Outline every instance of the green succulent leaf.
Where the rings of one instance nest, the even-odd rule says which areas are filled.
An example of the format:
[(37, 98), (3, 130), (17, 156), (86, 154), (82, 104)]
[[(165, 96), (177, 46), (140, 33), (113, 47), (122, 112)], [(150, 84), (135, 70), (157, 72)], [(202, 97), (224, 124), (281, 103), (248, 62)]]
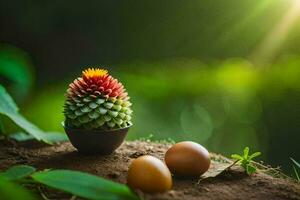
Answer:
[(81, 127), (87, 129), (97, 129), (102, 127), (100, 126), (105, 126), (105, 128), (121, 128), (125, 127), (130, 124), (131, 117), (132, 111), (130, 108), (131, 104), (128, 100), (124, 100), (113, 97), (108, 97), (86, 96), (80, 96), (78, 94), (76, 98), (73, 97), (66, 100), (66, 103), (64, 111), (66, 118), (66, 120), (70, 126)]
[(118, 112), (117, 111), (113, 111), (109, 110), (108, 113), (110, 116), (114, 117), (114, 118), (118, 116)]
[(31, 176), (34, 180), (38, 182), (46, 185), (50, 187), (64, 191), (75, 195), (81, 197), (89, 199), (98, 200), (115, 200), (120, 199), (137, 200), (138, 198), (127, 186), (104, 179), (93, 175), (77, 171), (63, 170), (53, 170), (49, 171), (44, 171), (35, 173)]
[(115, 103), (117, 100), (117, 98), (115, 97), (111, 97), (107, 100), (113, 103)]
[(108, 110), (104, 108), (100, 107), (99, 108), (98, 110), (101, 115), (102, 115), (106, 114)]
[(108, 122), (112, 119), (111, 116), (107, 115), (105, 115), (104, 118), (106, 122)]
[(109, 102), (105, 102), (107, 103), (104, 103), (104, 105), (107, 109), (111, 109), (112, 108), (114, 104)]
[(112, 128), (116, 125), (114, 122), (110, 121), (108, 123), (107, 121), (107, 125)]
[(122, 108), (122, 106), (120, 105), (113, 105), (113, 109), (117, 111), (120, 111)]
[(118, 99), (115, 103), (117, 105), (121, 105), (122, 104), (122, 100)]
[(125, 120), (130, 121), (131, 120), (131, 116), (130, 115), (126, 115), (125, 118)]
[(93, 119), (97, 119), (100, 115), (98, 112), (94, 111), (91, 112), (90, 113), (89, 111), (88, 116)]
[(77, 101), (76, 106), (81, 107), (85, 105), (86, 104), (80, 103), (80, 100), (77, 100), (78, 102)]
[(92, 109), (88, 106), (84, 106), (80, 108), (81, 112), (86, 113), (90, 112)]
[(120, 118), (123, 119), (125, 118), (126, 114), (124, 113), (119, 113)]
[(76, 110), (75, 113), (76, 116), (80, 116), (84, 114), (81, 110)]
[(70, 105), (69, 108), (70, 110), (74, 111), (78, 108), (76, 106), (72, 105)]
[(89, 106), (92, 110), (93, 109), (97, 108), (99, 105), (97, 103), (91, 102), (90, 101)]
[(102, 118), (98, 118), (96, 121), (96, 123), (97, 123), (99, 127), (103, 125), (104, 125), (105, 121), (105, 119), (101, 117)]
[(116, 119), (114, 120), (116, 124), (121, 125), (123, 122), (123, 120), (121, 119)]
[(106, 101), (104, 99), (98, 98), (96, 101), (96, 103), (100, 105), (104, 103)]
[(93, 100), (89, 97), (85, 97), (84, 99), (83, 97), (83, 102), (86, 102), (87, 103), (92, 101)]
[(122, 105), (123, 107), (127, 107), (131, 106), (131, 103), (128, 101), (123, 101)]
[(83, 115), (79, 117), (78, 120), (82, 123), (86, 123), (90, 121), (90, 120), (89, 116), (85, 115)]

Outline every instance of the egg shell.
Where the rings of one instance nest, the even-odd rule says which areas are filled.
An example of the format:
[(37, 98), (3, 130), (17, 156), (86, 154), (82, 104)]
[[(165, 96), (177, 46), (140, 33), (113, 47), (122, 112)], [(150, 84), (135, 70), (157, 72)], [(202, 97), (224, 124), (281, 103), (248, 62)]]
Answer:
[(166, 164), (170, 170), (174, 175), (183, 176), (189, 176), (187, 177), (194, 176), (199, 176), (203, 174), (209, 169), (210, 165), (210, 156), (208, 151), (201, 145), (197, 143), (189, 141), (185, 141), (183, 142), (179, 142), (174, 145), (166, 152), (165, 156), (165, 160)]
[(136, 158), (131, 164), (128, 171), (127, 184), (132, 188), (136, 188), (141, 190), (144, 192), (149, 193), (164, 192), (172, 188), (172, 177), (170, 172), (166, 165), (162, 161), (152, 156), (146, 155)]

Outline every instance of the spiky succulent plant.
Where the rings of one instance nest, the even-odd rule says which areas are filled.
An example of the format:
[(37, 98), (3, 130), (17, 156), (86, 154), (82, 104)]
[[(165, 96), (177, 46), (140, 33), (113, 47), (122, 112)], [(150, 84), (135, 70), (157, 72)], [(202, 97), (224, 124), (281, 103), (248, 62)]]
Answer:
[(64, 107), (65, 121), (65, 126), (72, 128), (89, 129), (96, 129), (105, 130), (123, 128), (131, 125), (131, 116), (132, 112), (129, 97), (123, 85), (116, 79), (109, 75), (107, 70), (96, 68), (90, 68), (83, 71), (82, 76), (74, 80), (69, 86), (67, 90), (66, 99)]

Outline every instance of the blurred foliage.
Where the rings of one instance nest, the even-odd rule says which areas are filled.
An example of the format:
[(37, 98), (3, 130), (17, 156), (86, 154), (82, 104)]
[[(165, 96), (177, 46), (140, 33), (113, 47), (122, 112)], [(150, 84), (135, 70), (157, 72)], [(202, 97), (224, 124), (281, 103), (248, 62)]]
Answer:
[(17, 165), (10, 167), (10, 168), (3, 172), (0, 172), (0, 176), (1, 175), (7, 178), (8, 180), (13, 181), (19, 180), (27, 177), (36, 171), (36, 169), (34, 167), (26, 165)]
[(26, 190), (22, 187), (18, 185), (13, 182), (9, 181), (6, 177), (1, 175), (0, 178), (0, 198), (4, 200), (15, 200), (19, 199), (26, 200), (32, 200), (36, 199), (30, 192)]
[[(0, 114), (4, 115), (10, 119), (17, 125), (24, 130), (29, 134), (35, 139), (39, 141), (42, 141), (51, 144), (54, 142), (62, 141), (67, 139), (66, 135), (64, 134), (54, 132), (50, 133), (46, 133), (30, 122), (19, 113), (19, 110), (17, 106), (11, 97), (6, 91), (4, 87), (0, 84)], [(12, 133), (7, 132), (3, 126), (2, 124), (1, 130), (0, 134), (5, 134), (7, 135)]]
[(8, 45), (0, 44), (0, 78), (1, 84), (5, 85), (17, 100), (24, 99), (29, 92), (31, 88), (33, 82), (32, 65), (29, 57), (26, 53), (19, 49), (15, 47)]
[[(32, 56), (32, 60), (36, 67), (35, 71), (38, 84), (46, 84), (64, 79), (72, 70), (79, 70), (84, 66), (106, 65), (111, 66), (116, 63), (133, 62), (139, 59), (146, 62), (174, 58), (196, 58), (206, 62), (217, 60), (222, 60), (232, 57), (240, 57), (249, 58), (263, 39), (274, 29), (294, 5), (295, 0), (245, 0), (241, 1), (235, 0), (192, 0), (188, 1), (176, 0), (167, 0), (163, 2), (159, 0), (130, 1), (117, 0), (111, 1), (93, 0), (88, 3), (80, 1), (48, 1), (43, 3), (11, 0), (0, 0), (0, 29), (0, 41), (15, 45), (25, 50)], [(274, 57), (286, 54), (300, 54), (300, 23), (295, 23), (288, 32), (284, 45), (275, 53)]]
[[(299, 125), (297, 118), (299, 119), (300, 82), (300, 58), (292, 56), (280, 60), (272, 66), (267, 68), (259, 68), (252, 65), (249, 61), (242, 59), (231, 59), (221, 62), (216, 62), (206, 65), (197, 60), (187, 59), (176, 59), (159, 62), (139, 62), (120, 65), (119, 70), (111, 70), (112, 75), (118, 78), (126, 87), (132, 99), (134, 114), (134, 125), (129, 132), (128, 139), (136, 139), (153, 134), (156, 140), (171, 138), (176, 141), (185, 140), (192, 140), (204, 144), (212, 151), (221, 152), (229, 155), (248, 145), (253, 149), (258, 149), (264, 152), (264, 159), (273, 164), (282, 164), (287, 167), (288, 157), (292, 154), (295, 158), (300, 157), (297, 144)], [(67, 81), (58, 84), (46, 86), (38, 90), (28, 105), (24, 107), (25, 115), (44, 129), (49, 130), (63, 131), (60, 122), (63, 121), (62, 106), (64, 102), (64, 93), (67, 87)], [(80, 75), (80, 71), (74, 73), (68, 82)], [(281, 148), (284, 142), (286, 148)]]

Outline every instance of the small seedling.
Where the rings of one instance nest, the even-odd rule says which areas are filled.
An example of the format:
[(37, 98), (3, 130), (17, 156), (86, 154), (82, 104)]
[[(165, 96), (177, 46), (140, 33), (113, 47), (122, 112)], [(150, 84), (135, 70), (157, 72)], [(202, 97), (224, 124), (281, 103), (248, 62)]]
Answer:
[(297, 161), (292, 158), (290, 158), (293, 163), (293, 169), (298, 182), (300, 182), (300, 177), (298, 176), (300, 176), (296, 168), (298, 168), (300, 171), (300, 165)]
[(256, 152), (250, 155), (249, 154), (249, 147), (245, 147), (243, 154), (244, 153), (243, 155), (234, 154), (230, 156), (234, 159), (236, 159), (236, 163), (243, 167), (248, 175), (250, 175), (256, 172), (257, 168), (253, 165), (253, 158), (257, 157), (261, 155), (261, 152)]

